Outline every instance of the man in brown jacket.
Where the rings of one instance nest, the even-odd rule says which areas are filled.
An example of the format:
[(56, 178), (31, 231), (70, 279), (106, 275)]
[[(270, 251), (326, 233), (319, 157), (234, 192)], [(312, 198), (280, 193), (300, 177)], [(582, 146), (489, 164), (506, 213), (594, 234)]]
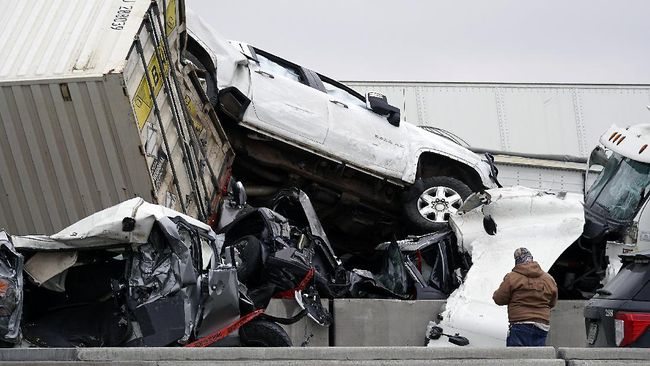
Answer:
[(550, 309), (555, 306), (557, 299), (557, 286), (553, 278), (541, 269), (538, 263), (534, 261), (531, 253), (525, 248), (519, 248), (514, 252), (515, 266), (505, 277), (499, 288), (493, 293), (493, 300), (498, 305), (508, 305), (509, 329), (506, 346), (544, 346), (550, 326)]

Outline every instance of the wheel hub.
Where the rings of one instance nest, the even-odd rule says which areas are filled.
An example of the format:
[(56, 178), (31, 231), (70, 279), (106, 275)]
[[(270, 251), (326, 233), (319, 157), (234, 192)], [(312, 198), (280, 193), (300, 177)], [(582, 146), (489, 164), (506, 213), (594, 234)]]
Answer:
[(437, 186), (426, 189), (420, 196), (417, 203), (418, 205), (418, 210), (422, 217), (429, 221), (439, 223), (446, 223), (449, 219), (450, 215), (456, 212), (463, 202), (461, 196), (454, 190), (448, 187)]

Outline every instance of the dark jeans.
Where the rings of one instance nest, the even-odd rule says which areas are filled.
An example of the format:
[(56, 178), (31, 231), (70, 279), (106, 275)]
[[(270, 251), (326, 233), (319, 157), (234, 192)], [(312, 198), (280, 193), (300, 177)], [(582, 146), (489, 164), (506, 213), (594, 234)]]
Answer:
[(545, 346), (546, 339), (548, 332), (543, 330), (532, 324), (512, 324), (510, 326), (506, 344), (508, 347), (527, 346)]

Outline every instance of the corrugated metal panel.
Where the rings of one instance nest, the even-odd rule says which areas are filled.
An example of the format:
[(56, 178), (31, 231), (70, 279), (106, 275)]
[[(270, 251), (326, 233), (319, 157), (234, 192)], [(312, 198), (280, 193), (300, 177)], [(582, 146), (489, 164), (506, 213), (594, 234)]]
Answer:
[[(146, 11), (150, 4), (149, 0), (126, 1), (118, 0), (95, 1), (79, 0), (53, 1), (47, 0), (13, 1), (3, 0), (0, 15), (0, 55), (2, 59), (0, 66), (0, 80), (7, 81), (61, 78), (88, 75), (101, 75), (112, 70), (121, 70), (126, 55)], [(127, 21), (121, 25), (125, 16)]]
[[(119, 61), (119, 67), (108, 69), (104, 75), (94, 75), (89, 71), (71, 78), (63, 78), (67, 70), (49, 67), (87, 59), (100, 60), (105, 51), (117, 52), (114, 44), (105, 45), (93, 36), (87, 37), (75, 31), (79, 39), (73, 40), (80, 48), (79, 52), (64, 52), (51, 59), (43, 74), (29, 74), (35, 80), (28, 80), (23, 72), (20, 80), (0, 76), (0, 226), (15, 234), (51, 234), (85, 216), (136, 195), (183, 212), (180, 202), (184, 202), (186, 214), (205, 219), (210, 212), (200, 215), (200, 206), (206, 206), (220, 190), (219, 182), (233, 155), (226, 138), (215, 131), (217, 121), (206, 112), (196, 91), (179, 63), (179, 41), (183, 25), (181, 0), (168, 0), (159, 5), (167, 7), (166, 19), (152, 22), (158, 40), (145, 27), (138, 24), (120, 30), (122, 38), (128, 39), (128, 44), (120, 45), (121, 53), (110, 56)], [(163, 34), (168, 37), (172, 68), (178, 77), (175, 81), (170, 72), (152, 71), (160, 62), (153, 50), (163, 50)], [(70, 9), (76, 16), (87, 13), (100, 14), (106, 6), (122, 3), (96, 1), (78, 2)], [(145, 72), (148, 68), (155, 95), (152, 99)], [(29, 6), (13, 6), (13, 13), (23, 15)], [(160, 119), (153, 111), (154, 99), (160, 109)], [(190, 118), (183, 108), (186, 103), (194, 112)], [(152, 4), (147, 0), (141, 0), (134, 7)], [(176, 166), (176, 177), (171, 172), (171, 161)], [(16, 76), (19, 68), (6, 67)], [(207, 159), (200, 153), (199, 144), (206, 151)], [(62, 35), (52, 35), (55, 40), (65, 39)], [(212, 176), (208, 167), (212, 167), (218, 176)], [(183, 155), (192, 149), (194, 156)], [(175, 187), (174, 178), (178, 179), (179, 189)], [(200, 136), (194, 139), (190, 129)], [(5, 46), (14, 44), (4, 39)], [(140, 43), (133, 43), (137, 34)], [(168, 144), (162, 144), (164, 134)], [(57, 30), (65, 33), (65, 26)], [(46, 10), (47, 4), (39, 3)]]
[(136, 195), (149, 196), (150, 182), (146, 165), (138, 149), (139, 143), (137, 135), (125, 131), (133, 131), (133, 117), (129, 116), (128, 99), (124, 96), (118, 75), (103, 80), (71, 83), (67, 84), (71, 97), (69, 101), (63, 100), (60, 83), (0, 87), (0, 159), (1, 203), (0, 223), (13, 233), (36, 233), (49, 234), (91, 213)]
[(443, 128), (458, 135), (474, 147), (520, 153), (566, 155), (586, 157), (597, 143), (599, 135), (613, 124), (623, 126), (650, 121), (650, 112), (645, 108), (650, 102), (650, 85), (502, 84), (381, 82), (354, 82), (344, 82), (361, 93), (373, 90), (387, 95), (389, 102), (405, 111), (407, 122), (418, 125), (426, 125)]

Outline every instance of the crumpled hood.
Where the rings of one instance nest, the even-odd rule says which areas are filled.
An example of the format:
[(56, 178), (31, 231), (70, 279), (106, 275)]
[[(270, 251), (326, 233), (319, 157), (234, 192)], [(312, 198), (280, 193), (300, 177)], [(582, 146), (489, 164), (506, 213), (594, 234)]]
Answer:
[[(136, 197), (93, 214), (71, 225), (57, 233), (50, 236), (14, 236), (12, 239), (16, 248), (23, 249), (46, 250), (54, 250), (87, 248), (126, 244), (141, 244), (146, 243), (154, 223), (164, 218), (172, 218), (179, 217), (187, 222), (204, 230), (216, 238), (216, 235), (208, 225), (181, 213), (163, 206), (148, 203), (140, 197)], [(123, 231), (123, 218), (132, 218), (136, 221), (132, 231)]]
[(536, 261), (527, 263), (521, 264), (515, 266), (512, 271), (523, 275), (530, 278), (536, 278), (541, 276), (544, 272)]

